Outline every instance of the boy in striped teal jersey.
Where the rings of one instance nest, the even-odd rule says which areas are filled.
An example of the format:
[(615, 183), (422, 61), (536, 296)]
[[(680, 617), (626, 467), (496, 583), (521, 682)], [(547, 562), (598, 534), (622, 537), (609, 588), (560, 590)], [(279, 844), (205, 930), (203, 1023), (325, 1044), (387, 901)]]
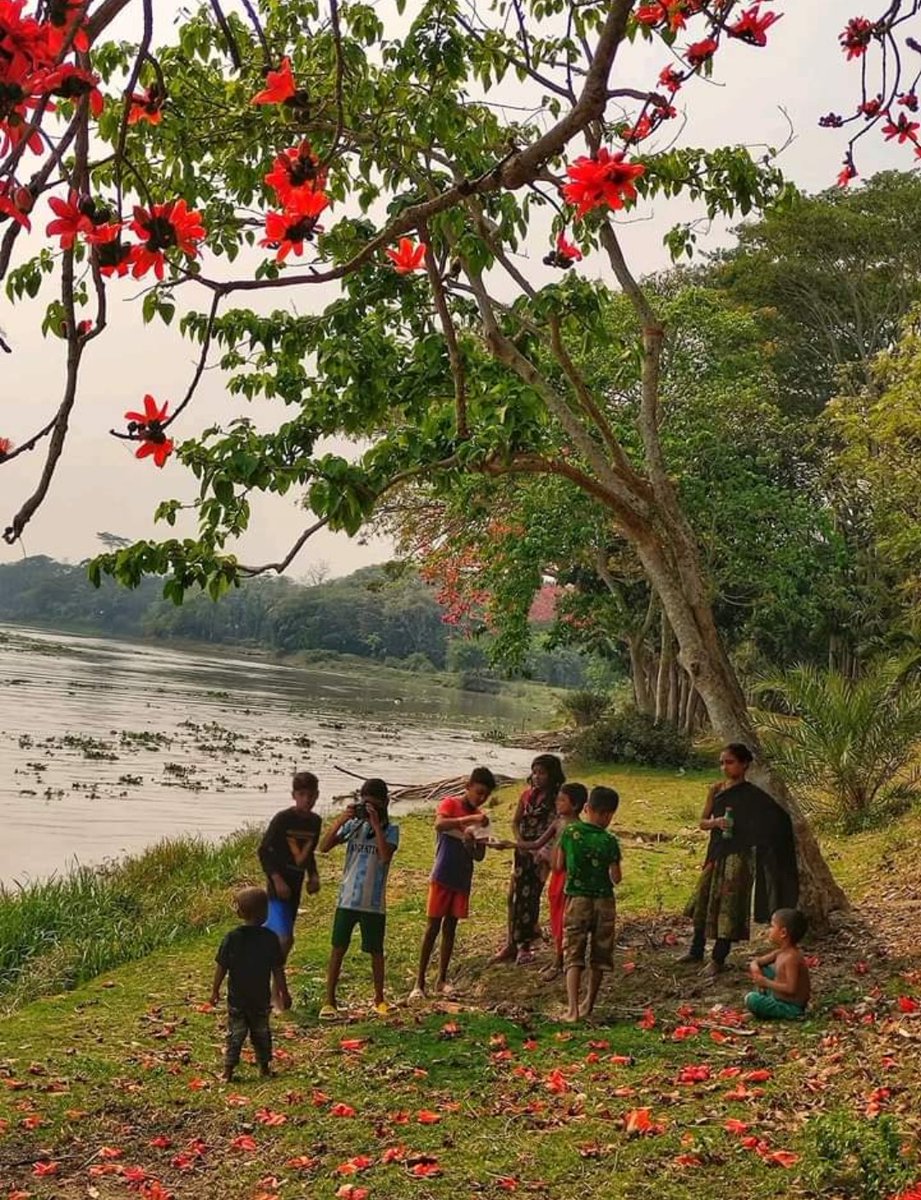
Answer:
[(332, 929), (332, 949), (327, 973), (326, 1002), (320, 1013), (321, 1019), (332, 1019), (338, 1014), (336, 993), (342, 966), (355, 926), (360, 928), (362, 950), (370, 956), (374, 989), (373, 1011), (382, 1016), (389, 1010), (384, 998), (385, 961), (384, 956), (386, 885), (390, 862), (399, 844), (399, 827), (388, 820), (389, 797), (385, 781), (371, 778), (362, 785), (358, 805), (350, 805), (334, 823), (321, 841), (320, 850), (325, 853), (340, 845), (346, 845), (346, 857)]

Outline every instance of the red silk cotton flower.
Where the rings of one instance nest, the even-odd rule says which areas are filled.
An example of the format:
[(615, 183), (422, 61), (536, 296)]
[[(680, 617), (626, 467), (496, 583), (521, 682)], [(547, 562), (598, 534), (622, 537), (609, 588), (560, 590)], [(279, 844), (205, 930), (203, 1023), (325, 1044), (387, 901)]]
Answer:
[(566, 167), (570, 181), (562, 189), (565, 200), (576, 207), (576, 215), (580, 218), (593, 209), (605, 206), (613, 210), (621, 209), (636, 199), (637, 194), (634, 181), (645, 173), (644, 164), (626, 162), (623, 152), (612, 154), (605, 148), (601, 148), (596, 157), (580, 157)]
[(713, 38), (707, 38), (688, 46), (685, 51), (685, 57), (690, 66), (696, 69), (702, 66), (711, 59), (719, 46)]
[(427, 246), (423, 243), (415, 243), (410, 239), (405, 237), (400, 239), (397, 250), (389, 248), (384, 252), (398, 274), (408, 274), (423, 268), (423, 263)]
[(783, 15), (770, 12), (760, 15), (760, 7), (757, 3), (750, 8), (744, 11), (739, 20), (727, 27), (726, 31), (730, 37), (737, 38), (757, 47), (764, 47), (767, 43), (766, 31)]
[(57, 197), (50, 197), (49, 206), (57, 217), (46, 226), (46, 234), (50, 236), (59, 236), (61, 249), (72, 249), (79, 234), (92, 234), (94, 225), (89, 215), (84, 212), (80, 197), (76, 191), (70, 190), (66, 201)]
[(300, 146), (286, 149), (276, 157), (271, 172), (265, 175), (264, 182), (274, 190), (281, 204), (286, 204), (294, 191), (303, 188), (316, 192), (322, 192), (325, 188), (327, 176), (309, 142), (305, 141)]
[(8, 438), (4, 437), (0, 437), (0, 460), (4, 459), (10, 453), (13, 448), (13, 442)]
[(188, 210), (185, 199), (178, 199), (165, 204), (152, 205), (149, 210), (136, 205), (130, 229), (142, 240), (142, 244), (131, 249), (132, 274), (136, 278), (142, 278), (152, 267), (158, 279), (163, 280), (165, 264), (165, 252), (176, 247), (191, 258), (197, 254), (197, 244), (207, 236), (199, 212)]
[(296, 94), (297, 90), (290, 59), (286, 56), (281, 62), (278, 71), (268, 71), (265, 78), (266, 87), (252, 98), (251, 103), (259, 105), (268, 104), (281, 104), (293, 98)]
[(135, 125), (141, 123), (156, 125), (161, 123), (166, 96), (161, 92), (158, 84), (154, 83), (142, 93), (133, 93), (130, 98), (131, 103), (128, 114), (128, 125)]
[(874, 28), (873, 23), (864, 17), (857, 17), (850, 20), (844, 30), (839, 36), (839, 41), (842, 47), (846, 52), (848, 61), (865, 55), (873, 36)]
[(302, 255), (305, 241), (311, 241), (318, 228), (317, 219), (329, 204), (329, 199), (324, 193), (299, 189), (291, 193), (283, 212), (271, 212), (266, 215), (265, 223), (266, 237), (259, 242), (261, 246), (277, 250), (276, 261), (283, 262), (289, 254)]
[(134, 456), (139, 459), (152, 456), (157, 467), (162, 468), (175, 447), (173, 441), (166, 436), (163, 425), (167, 417), (168, 403), (161, 405), (149, 394), (144, 395), (144, 412), (131, 411), (125, 412), (125, 418), (129, 423), (129, 432), (142, 442)]

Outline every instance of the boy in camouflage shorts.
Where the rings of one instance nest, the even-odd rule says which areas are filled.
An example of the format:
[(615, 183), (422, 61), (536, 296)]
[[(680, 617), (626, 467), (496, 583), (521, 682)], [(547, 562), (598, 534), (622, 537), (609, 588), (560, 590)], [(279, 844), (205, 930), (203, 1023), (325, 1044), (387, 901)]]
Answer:
[[(555, 864), (566, 869), (563, 957), (566, 979), (568, 1006), (563, 1020), (574, 1022), (592, 1013), (604, 972), (612, 969), (616, 913), (613, 885), (621, 882), (621, 851), (616, 837), (607, 831), (619, 803), (618, 793), (611, 788), (600, 786), (593, 789), (581, 819), (570, 822), (561, 836)], [(589, 982), (584, 1008), (579, 1006), (582, 976), (586, 968), (588, 958)]]

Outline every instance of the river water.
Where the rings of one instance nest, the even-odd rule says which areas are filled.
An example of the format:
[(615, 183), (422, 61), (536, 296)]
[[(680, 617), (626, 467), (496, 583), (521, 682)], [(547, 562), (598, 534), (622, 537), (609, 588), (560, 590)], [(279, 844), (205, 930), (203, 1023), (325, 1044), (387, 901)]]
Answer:
[(252, 659), (194, 653), (163, 647), (0, 626), (0, 884), (9, 885), (138, 850), (167, 835), (194, 834), (216, 839), (250, 823), (262, 823), (289, 801), (289, 778), (295, 769), (310, 769), (320, 777), (321, 808), (358, 784), (336, 768), (386, 778), (391, 784), (419, 783), (462, 774), (478, 763), (507, 774), (524, 776), (531, 754), (482, 740), (487, 731), (540, 725), (542, 716), (521, 697), (480, 695), (445, 687), (430, 678), (377, 671), (295, 668)]

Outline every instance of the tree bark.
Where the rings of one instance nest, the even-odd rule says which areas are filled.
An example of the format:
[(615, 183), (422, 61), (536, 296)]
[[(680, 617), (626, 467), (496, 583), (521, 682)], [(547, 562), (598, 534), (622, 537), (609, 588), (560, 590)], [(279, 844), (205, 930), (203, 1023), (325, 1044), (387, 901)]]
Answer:
[[(715, 733), (725, 742), (743, 742), (759, 755), (760, 747), (738, 679), (722, 644), (706, 594), (706, 585), (700, 561), (681, 535), (667, 546), (650, 530), (650, 536), (636, 540), (636, 550), (655, 589), (678, 643), (680, 662), (700, 695)], [(772, 795), (791, 817), (796, 840), (800, 885), (800, 906), (817, 932), (827, 928), (830, 913), (849, 907), (846, 896), (833, 877), (812, 830), (793, 794), (765, 763), (757, 760), (750, 774), (752, 781)]]
[(650, 685), (649, 670), (649, 657), (645, 642), (645, 635), (633, 633), (628, 636), (627, 641), (631, 678), (635, 706), (639, 712), (650, 715), (654, 713), (654, 702)]

